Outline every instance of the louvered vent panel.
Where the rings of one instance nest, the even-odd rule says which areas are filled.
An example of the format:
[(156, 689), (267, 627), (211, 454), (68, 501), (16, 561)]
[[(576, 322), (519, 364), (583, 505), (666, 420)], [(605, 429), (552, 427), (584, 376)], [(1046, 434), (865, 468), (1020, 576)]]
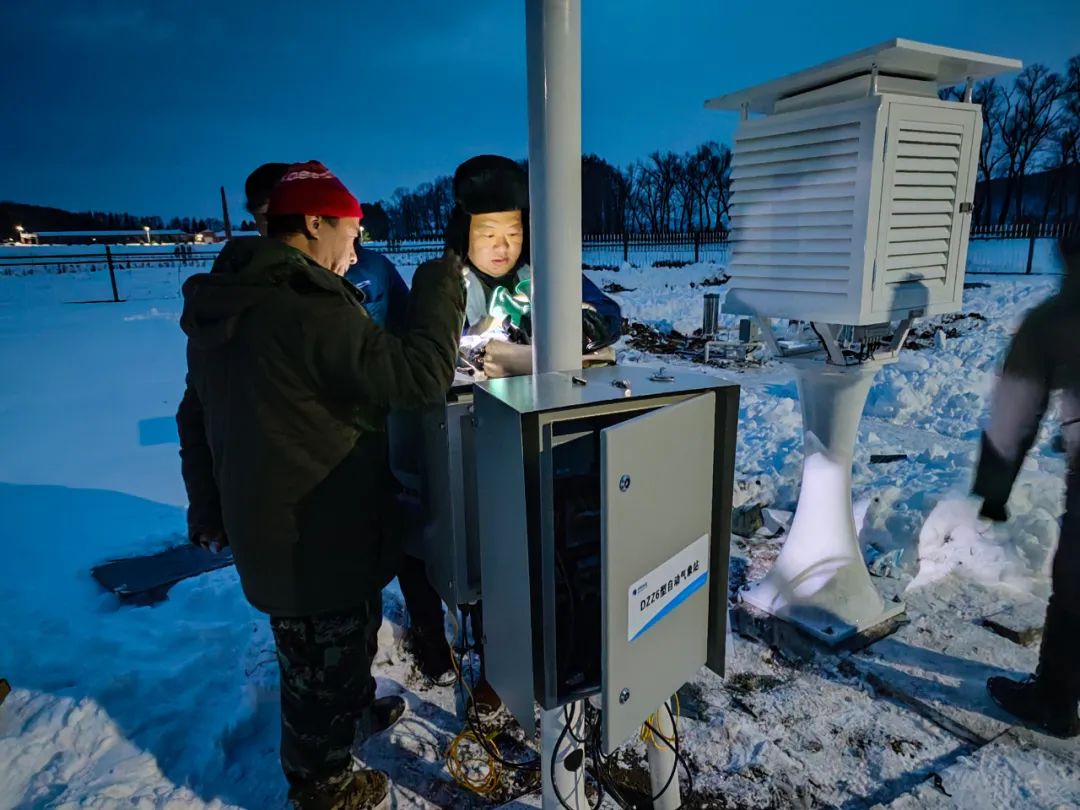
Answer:
[(946, 279), (949, 247), (957, 204), (957, 187), (962, 151), (962, 127), (945, 123), (937, 124), (920, 123), (915, 124), (901, 123), (896, 142), (895, 172), (891, 189), (887, 190), (885, 204), (891, 215), (888, 224), (884, 280), (887, 285)]
[(856, 186), (861, 133), (858, 121), (789, 131), (778, 134), (740, 134), (737, 138), (732, 174), (732, 287), (750, 290), (778, 290), (842, 296), (848, 295), (855, 214)]

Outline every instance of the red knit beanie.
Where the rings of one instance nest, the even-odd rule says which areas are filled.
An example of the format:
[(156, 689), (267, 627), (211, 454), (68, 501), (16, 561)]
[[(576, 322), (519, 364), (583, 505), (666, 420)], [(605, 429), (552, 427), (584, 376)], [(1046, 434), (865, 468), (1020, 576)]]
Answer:
[(267, 212), (268, 217), (294, 214), (319, 216), (364, 218), (360, 204), (336, 176), (317, 160), (291, 165), (271, 192)]

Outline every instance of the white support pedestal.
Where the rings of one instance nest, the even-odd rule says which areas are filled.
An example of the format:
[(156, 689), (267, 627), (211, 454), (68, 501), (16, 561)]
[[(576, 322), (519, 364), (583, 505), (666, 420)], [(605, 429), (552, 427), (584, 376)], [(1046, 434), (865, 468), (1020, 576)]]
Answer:
[[(562, 810), (567, 807), (573, 810), (589, 810), (585, 789), (585, 770), (583, 757), (579, 757), (578, 767), (573, 770), (566, 768), (566, 760), (572, 753), (581, 749), (571, 733), (580, 739), (584, 737), (584, 702), (577, 701), (564, 708), (541, 710), (541, 753), (543, 810)], [(567, 712), (572, 719), (570, 731), (565, 734)]]
[(765, 577), (742, 594), (743, 601), (778, 618), (791, 622), (820, 640), (833, 645), (904, 613), (904, 605), (884, 602), (872, 584), (857, 537), (852, 509), (851, 474), (855, 443), (862, 412), (877, 370), (890, 361), (873, 360), (862, 364), (846, 366), (828, 365), (820, 359), (787, 359), (796, 372), (804, 422), (805, 454), (801, 493), (789, 535), (774, 566)]
[[(650, 776), (651, 795), (660, 797), (653, 802), (653, 810), (678, 810), (682, 805), (680, 784), (675, 752), (662, 741), (648, 744), (647, 756)], [(674, 727), (669, 709), (669, 704), (666, 702), (655, 714), (654, 728), (667, 739), (674, 739)]]

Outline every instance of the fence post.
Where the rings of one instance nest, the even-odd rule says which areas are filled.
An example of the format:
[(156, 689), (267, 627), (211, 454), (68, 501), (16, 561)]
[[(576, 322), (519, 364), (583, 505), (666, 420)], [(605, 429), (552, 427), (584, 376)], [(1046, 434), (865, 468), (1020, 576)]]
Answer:
[(110, 246), (106, 243), (105, 249), (111, 284), (113, 297), (113, 302), (119, 302), (118, 289), (116, 280), (114, 264)]
[(1029, 275), (1033, 273), (1033, 261), (1035, 249), (1037, 229), (1032, 223), (1028, 225), (1030, 234), (1029, 241), (1029, 247), (1026, 268), (1025, 274)]
[(701, 234), (700, 230), (694, 230), (694, 260), (695, 264), (700, 262)]
[(623, 244), (623, 263), (628, 262), (629, 252), (629, 233), (628, 229), (624, 229), (622, 236)]

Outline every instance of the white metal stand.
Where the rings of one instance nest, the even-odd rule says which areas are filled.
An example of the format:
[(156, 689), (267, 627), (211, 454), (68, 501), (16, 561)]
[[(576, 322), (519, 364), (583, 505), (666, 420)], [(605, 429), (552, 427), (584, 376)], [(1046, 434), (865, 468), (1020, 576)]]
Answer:
[(534, 366), (538, 373), (572, 370), (581, 366), (581, 86), (580, 0), (526, 0), (526, 16), (529, 119), (529, 173), (530, 197)]
[[(662, 741), (658, 740), (648, 746), (647, 756), (650, 775), (651, 795), (660, 797), (653, 801), (653, 810), (678, 810), (682, 803), (677, 760), (673, 747), (669, 747)], [(669, 705), (666, 701), (655, 715), (654, 728), (668, 740), (674, 739), (675, 729), (669, 709)]]
[[(580, 0), (526, 0), (526, 31), (529, 119), (529, 170), (531, 230), (534, 373), (538, 374), (575, 369), (581, 366), (581, 79)], [(571, 735), (562, 733), (566, 725), (563, 707), (541, 712), (543, 803), (544, 810), (558, 810), (563, 807), (586, 810), (584, 753)], [(577, 701), (566, 708), (573, 719), (573, 732), (579, 739), (584, 737), (584, 705)], [(564, 765), (570, 755), (579, 767), (569, 771)]]
[[(575, 751), (581, 750), (571, 733), (581, 740), (584, 736), (585, 707), (583, 701), (576, 701), (563, 708), (541, 711), (541, 740), (543, 800), (542, 807), (546, 810), (561, 810), (565, 807), (574, 810), (589, 810), (585, 789), (585, 770), (583, 756), (576, 757), (576, 768), (567, 768), (567, 761)], [(572, 719), (570, 730), (564, 734), (567, 713)]]
[(786, 359), (796, 372), (804, 425), (805, 456), (800, 497), (790, 532), (780, 555), (768, 575), (741, 595), (744, 602), (797, 625), (826, 643), (838, 643), (905, 612), (902, 603), (885, 603), (873, 586), (858, 542), (852, 509), (851, 474), (855, 442), (863, 409), (876, 372), (893, 358), (843, 366), (827, 364), (820, 359)]

